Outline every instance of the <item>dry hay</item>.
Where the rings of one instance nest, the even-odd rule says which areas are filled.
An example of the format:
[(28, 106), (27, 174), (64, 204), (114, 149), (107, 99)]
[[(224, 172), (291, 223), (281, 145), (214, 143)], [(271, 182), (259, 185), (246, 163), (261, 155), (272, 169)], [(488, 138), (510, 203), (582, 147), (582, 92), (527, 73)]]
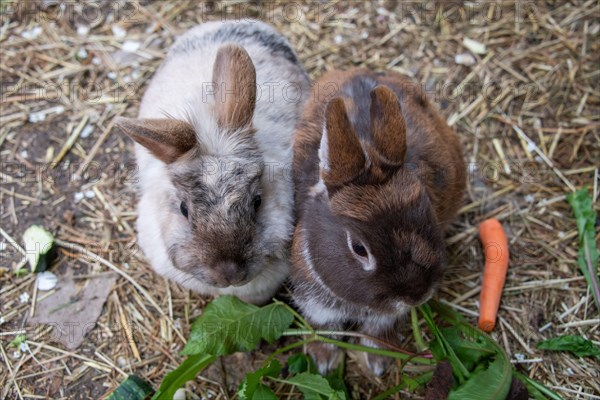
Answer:
[[(597, 201), (600, 152), (600, 9), (597, 1), (482, 2), (397, 2), (271, 3), (162, 1), (135, 3), (108, 0), (95, 3), (65, 2), (62, 9), (53, 1), (2, 2), (0, 34), (0, 69), (2, 88), (0, 118), (2, 263), (0, 273), (0, 398), (100, 398), (133, 372), (157, 385), (183, 359), (178, 355), (189, 332), (190, 321), (200, 313), (205, 300), (157, 276), (149, 269), (134, 246), (135, 173), (131, 142), (111, 129), (114, 115), (135, 115), (145, 85), (176, 35), (202, 21), (234, 17), (261, 18), (273, 24), (289, 38), (313, 79), (329, 69), (362, 66), (375, 69), (389, 68), (415, 76), (460, 135), (470, 169), (468, 197), (448, 237), (450, 266), (438, 297), (471, 318), (476, 315), (482, 257), (476, 230), (477, 222), (495, 215), (507, 227), (511, 246), (511, 267), (500, 313), (500, 323), (494, 334), (521, 371), (555, 389), (566, 398), (600, 398), (599, 362), (562, 353), (544, 353), (536, 349), (537, 341), (562, 334), (579, 334), (600, 342), (598, 312), (577, 265), (577, 230), (564, 195), (587, 184)], [(20, 302), (22, 293), (34, 294), (34, 276), (17, 277), (12, 272), (23, 266), (22, 256), (8, 241), (19, 241), (24, 230), (33, 223), (42, 223), (66, 243), (84, 247), (98, 256), (91, 260), (81, 256), (80, 249), (70, 245), (60, 248), (57, 270), (71, 269), (81, 276), (117, 269), (123, 273), (108, 299), (97, 325), (80, 348), (71, 352), (52, 342), (50, 328), (26, 324), (35, 302)], [(227, 398), (233, 394), (241, 373), (235, 366), (259, 362), (273, 347), (265, 347), (253, 354), (225, 359), (188, 386), (204, 397)], [(365, 378), (351, 355), (346, 379), (356, 398), (367, 398), (400, 381), (397, 367), (381, 379)], [(485, 54), (475, 54), (472, 66), (455, 64), (455, 55), (469, 52), (462, 42), (466, 37), (487, 45)], [(17, 357), (8, 343), (20, 332), (26, 332), (30, 350)], [(278, 394), (285, 398), (300, 398), (287, 387), (278, 387)], [(127, 341), (123, 324), (133, 327), (133, 342)], [(70, 135), (74, 140), (71, 148), (64, 146)], [(57, 168), (47, 166), (60, 158)], [(140, 45), (135, 54), (126, 51)]]

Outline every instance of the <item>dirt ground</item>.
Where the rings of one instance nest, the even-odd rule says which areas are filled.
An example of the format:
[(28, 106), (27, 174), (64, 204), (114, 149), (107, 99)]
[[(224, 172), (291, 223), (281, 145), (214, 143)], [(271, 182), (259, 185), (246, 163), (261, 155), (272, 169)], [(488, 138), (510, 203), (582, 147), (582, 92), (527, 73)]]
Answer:
[[(130, 374), (135, 373), (158, 387), (163, 377), (183, 360), (179, 355), (193, 320), (208, 301), (154, 274), (135, 245), (136, 170), (132, 142), (111, 125), (115, 115), (135, 116), (146, 85), (176, 36), (203, 21), (241, 18), (266, 20), (288, 37), (312, 79), (331, 69), (360, 66), (378, 70), (388, 68), (413, 76), (459, 134), (469, 168), (469, 187), (462, 209), (447, 235), (449, 266), (437, 298), (451, 305), (473, 322), (477, 314), (482, 258), (476, 224), (488, 217), (501, 219), (510, 237), (511, 265), (494, 338), (503, 346), (520, 371), (550, 387), (566, 399), (600, 399), (600, 364), (593, 359), (536, 350), (538, 341), (564, 334), (578, 334), (600, 344), (600, 315), (577, 264), (578, 230), (565, 196), (576, 189), (588, 187), (598, 211), (598, 173), (600, 162), (600, 6), (597, 1), (473, 2), (451, 1), (406, 2), (396, 1), (340, 2), (148, 1), (134, 2), (103, 0), (97, 2), (1, 0), (0, 5), (0, 183), (0, 399), (101, 399)], [(62, 242), (52, 269), (63, 282), (72, 273), (80, 289), (68, 302), (79, 303), (89, 289), (116, 271), (121, 272), (106, 299), (95, 299), (100, 315), (96, 324), (71, 326), (73, 334), (84, 338), (80, 347), (70, 349), (68, 340), (59, 341), (52, 324), (32, 322), (37, 306), (53, 293), (36, 291), (34, 274), (15, 273), (26, 266), (21, 250), (23, 232), (33, 224), (44, 225)], [(234, 355), (220, 361), (187, 386), (199, 398), (232, 399), (246, 367), (259, 362), (283, 341), (247, 355)], [(366, 377), (351, 354), (347, 362), (346, 381), (355, 399), (367, 399), (400, 382), (397, 365), (380, 379)], [(301, 398), (288, 387), (277, 387), (281, 398)], [(27, 346), (14, 347), (9, 343), (24, 333)], [(422, 393), (400, 393), (396, 398), (421, 398)], [(413, 349), (411, 335), (407, 333), (406, 348)]]

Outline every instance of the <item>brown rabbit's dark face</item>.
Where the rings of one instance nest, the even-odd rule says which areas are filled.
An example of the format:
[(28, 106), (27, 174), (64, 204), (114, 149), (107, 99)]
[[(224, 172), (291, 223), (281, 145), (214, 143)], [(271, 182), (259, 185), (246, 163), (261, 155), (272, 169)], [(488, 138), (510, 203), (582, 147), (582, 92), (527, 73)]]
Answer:
[(356, 102), (354, 98), (338, 97), (328, 103), (325, 112), (325, 122), (319, 150), (319, 164), (320, 182), (310, 190), (313, 198), (306, 203), (302, 215), (309, 216), (310, 223), (302, 223), (301, 240), (310, 241), (301, 244), (304, 260), (310, 258), (312, 266), (324, 284), (337, 296), (351, 302), (388, 313), (397, 313), (429, 299), (438, 283), (445, 260), (445, 254), (441, 228), (431, 201), (431, 190), (425, 185), (426, 163), (416, 158), (406, 161), (413, 149), (407, 147), (407, 129), (416, 129), (404, 118), (398, 96), (389, 87), (379, 86), (372, 88), (367, 86), (350, 90), (363, 102)]
[[(438, 283), (445, 263), (445, 254), (442, 236), (425, 190), (409, 172), (401, 172), (384, 185), (352, 185), (345, 187), (329, 197), (324, 192), (314, 201), (315, 223), (303, 227), (310, 232), (303, 236), (310, 238), (309, 248), (314, 267), (322, 280), (338, 297), (385, 312), (395, 312), (409, 305), (421, 304), (429, 299)], [(320, 202), (328, 202), (325, 208)]]
[(258, 271), (254, 259), (261, 254), (257, 239), (257, 217), (261, 210), (261, 183), (263, 168), (263, 163), (259, 153), (248, 148), (244, 152), (244, 158), (204, 156), (195, 157), (192, 161), (184, 161), (168, 166), (173, 183), (177, 190), (177, 195), (169, 201), (172, 217), (180, 227), (174, 236), (164, 238), (171, 261), (176, 268), (192, 275), (203, 282), (216, 287), (238, 286), (246, 283), (254, 277)]

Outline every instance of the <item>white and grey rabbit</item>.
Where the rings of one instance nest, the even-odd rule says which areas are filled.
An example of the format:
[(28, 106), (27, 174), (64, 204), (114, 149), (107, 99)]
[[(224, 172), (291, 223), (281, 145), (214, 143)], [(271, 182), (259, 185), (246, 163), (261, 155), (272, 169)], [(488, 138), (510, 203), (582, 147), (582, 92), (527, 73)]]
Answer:
[(188, 31), (176, 41), (149, 85), (141, 103), (138, 119), (118, 118), (117, 125), (135, 141), (136, 158), (139, 169), (140, 197), (137, 224), (139, 244), (155, 271), (190, 289), (206, 295), (231, 294), (251, 303), (263, 303), (270, 299), (289, 274), (288, 254), (294, 220), (293, 187), (289, 166), (292, 155), (293, 133), (305, 99), (310, 93), (310, 81), (286, 39), (270, 26), (258, 21), (205, 22)]
[[(295, 137), (294, 156), (294, 174), (298, 220), (293, 242), (291, 275), (295, 302), (311, 324), (317, 329), (342, 330), (348, 324), (354, 324), (364, 334), (399, 345), (398, 323), (411, 306), (419, 305), (430, 298), (438, 284), (445, 265), (444, 230), (459, 208), (466, 184), (465, 170), (458, 138), (428, 101), (418, 85), (402, 75), (391, 71), (377, 73), (362, 69), (328, 72), (314, 84), (314, 94), (307, 104)], [(339, 350), (333, 345), (317, 342), (309, 345), (308, 350), (323, 373), (335, 366), (339, 359)], [(377, 375), (382, 374), (391, 359), (368, 353), (366, 360), (368, 367)], [(378, 343), (362, 338), (362, 344), (378, 347)]]

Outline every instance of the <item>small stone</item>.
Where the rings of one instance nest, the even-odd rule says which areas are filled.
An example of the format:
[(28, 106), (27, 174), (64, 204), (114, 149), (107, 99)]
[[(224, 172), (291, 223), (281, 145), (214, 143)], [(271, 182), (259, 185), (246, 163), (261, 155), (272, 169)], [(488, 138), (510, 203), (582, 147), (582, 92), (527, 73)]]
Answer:
[(92, 125), (86, 125), (86, 126), (82, 131), (80, 135), (81, 138), (86, 138), (90, 136), (94, 129)]
[(141, 47), (141, 43), (137, 41), (127, 40), (123, 43), (122, 49), (123, 51), (131, 53), (135, 53)]
[(43, 291), (48, 291), (53, 289), (57, 285), (58, 279), (54, 273), (47, 271), (44, 272), (38, 273), (37, 278), (37, 286), (38, 290)]
[(82, 47), (82, 48), (79, 49), (77, 53), (77, 58), (82, 59), (86, 59), (88, 57), (88, 53), (86, 49)]
[(470, 51), (475, 54), (484, 54), (487, 52), (486, 47), (485, 45), (475, 40), (465, 37), (463, 40), (463, 45)]
[(29, 293), (25, 292), (22, 292), (19, 297), (20, 303), (24, 304), (25, 303), (29, 302), (30, 298), (30, 297)]
[(42, 29), (40, 26), (36, 26), (32, 28), (32, 29), (24, 31), (21, 34), (22, 37), (29, 40), (34, 40), (42, 33)]
[(118, 25), (113, 25), (111, 28), (111, 30), (114, 36), (118, 39), (124, 38), (126, 36), (127, 32), (125, 29)]
[(173, 400), (186, 400), (186, 393), (185, 389), (181, 388), (177, 390), (173, 396)]
[(460, 54), (455, 55), (455, 63), (459, 65), (471, 66), (475, 64), (476, 60), (474, 56), (468, 53), (464, 53)]
[(90, 27), (86, 25), (79, 25), (77, 28), (77, 35), (83, 37), (87, 36), (88, 35), (90, 31)]

